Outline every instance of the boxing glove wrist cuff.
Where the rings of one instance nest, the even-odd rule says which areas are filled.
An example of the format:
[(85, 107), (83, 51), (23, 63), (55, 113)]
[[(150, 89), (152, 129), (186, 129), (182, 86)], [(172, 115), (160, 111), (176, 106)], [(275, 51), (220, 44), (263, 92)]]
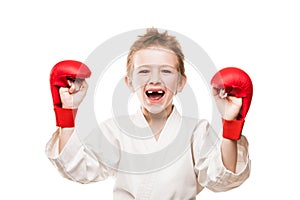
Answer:
[(245, 122), (244, 119), (238, 120), (228, 120), (222, 119), (223, 125), (223, 138), (225, 138), (233, 140), (239, 140), (241, 136), (242, 131), (244, 123)]
[(64, 128), (65, 127), (74, 127), (75, 125), (75, 119), (77, 112), (78, 109), (72, 109), (56, 107), (54, 108), (56, 119), (56, 126)]

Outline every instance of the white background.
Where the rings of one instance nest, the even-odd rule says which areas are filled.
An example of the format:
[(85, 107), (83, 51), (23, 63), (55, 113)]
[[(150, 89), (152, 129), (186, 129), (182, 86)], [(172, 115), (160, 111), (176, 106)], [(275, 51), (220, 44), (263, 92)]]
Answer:
[(112, 199), (112, 179), (88, 185), (83, 185), (69, 181), (61, 177), (47, 159), (44, 152), (45, 145), (56, 128), (49, 85), (49, 73), (53, 65), (60, 60), (67, 59), (85, 60), (92, 51), (103, 42), (118, 34), (138, 28), (156, 27), (176, 31), (197, 42), (208, 54), (218, 68), (235, 65), (243, 68), (252, 78), (254, 85), (254, 96), (244, 129), (250, 143), (250, 151), (252, 162), (252, 176), (240, 187), (224, 193), (213, 193), (207, 190), (199, 194), (199, 199), (268, 199), (277, 198), (300, 199), (297, 184), (299, 180), (299, 110), (299, 76), (296, 70), (300, 67), (299, 51), (300, 53), (299, 4), (295, 1), (288, 0), (282, 1), (260, 1), (256, 0), (248, 1), (235, 0), (221, 1), (164, 1), (160, 0), (144, 1), (135, 0), (98, 2), (88, 1), (34, 1), (0, 1), (0, 12), (1, 90), (0, 107), (1, 123), (0, 166), (1, 188), (0, 199)]

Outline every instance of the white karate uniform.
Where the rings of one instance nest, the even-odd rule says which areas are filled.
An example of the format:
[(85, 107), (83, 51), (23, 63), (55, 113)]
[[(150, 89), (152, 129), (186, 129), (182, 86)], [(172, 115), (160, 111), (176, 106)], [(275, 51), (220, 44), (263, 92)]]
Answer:
[[(236, 173), (232, 173), (223, 166), (220, 148), (221, 140), (212, 129), (207, 121), (191, 119), (186, 117), (182, 117), (174, 106), (174, 108), (163, 129), (158, 140), (152, 137), (142, 139), (133, 137), (125, 133), (113, 119), (103, 122), (99, 127), (109, 142), (115, 145), (121, 151), (112, 153), (111, 155), (101, 155), (101, 148), (93, 148), (83, 142), (76, 130), (74, 132), (60, 154), (58, 152), (58, 140), (59, 128), (54, 134), (50, 141), (47, 143), (46, 150), (47, 156), (63, 176), (74, 181), (85, 183), (103, 180), (109, 176), (116, 176), (116, 181), (114, 191), (114, 200), (129, 200), (133, 199), (146, 200), (185, 200), (196, 199), (196, 195), (205, 188), (215, 191), (225, 191), (236, 187), (240, 185), (249, 177), (250, 171), (250, 162), (248, 154), (248, 141), (243, 135), (238, 142), (238, 160)], [(123, 152), (147, 156), (156, 152), (162, 152), (163, 156), (161, 161), (168, 161), (160, 166), (159, 159), (157, 161), (153, 156), (153, 164), (146, 159), (144, 163), (135, 163), (135, 160), (130, 160)], [(147, 122), (140, 110), (138, 113), (130, 118), (136, 124), (142, 127), (147, 126)], [(165, 153), (163, 149), (169, 149)], [(133, 169), (137, 172), (129, 171)]]

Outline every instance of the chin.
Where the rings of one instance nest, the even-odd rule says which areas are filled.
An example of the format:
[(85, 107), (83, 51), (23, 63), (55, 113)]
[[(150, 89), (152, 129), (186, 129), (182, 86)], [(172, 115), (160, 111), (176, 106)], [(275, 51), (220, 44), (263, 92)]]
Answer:
[[(170, 112), (168, 109), (170, 107), (167, 105), (147, 105), (143, 107), (143, 109), (152, 114), (163, 114), (163, 112)], [(166, 113), (168, 114), (170, 113)]]

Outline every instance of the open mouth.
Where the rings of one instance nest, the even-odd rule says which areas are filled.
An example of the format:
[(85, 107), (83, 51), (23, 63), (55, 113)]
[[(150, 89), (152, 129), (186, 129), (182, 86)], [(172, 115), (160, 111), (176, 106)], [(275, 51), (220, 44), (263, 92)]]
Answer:
[(145, 92), (147, 97), (151, 100), (153, 101), (157, 101), (159, 100), (164, 96), (165, 92), (164, 90), (160, 89), (150, 89)]

